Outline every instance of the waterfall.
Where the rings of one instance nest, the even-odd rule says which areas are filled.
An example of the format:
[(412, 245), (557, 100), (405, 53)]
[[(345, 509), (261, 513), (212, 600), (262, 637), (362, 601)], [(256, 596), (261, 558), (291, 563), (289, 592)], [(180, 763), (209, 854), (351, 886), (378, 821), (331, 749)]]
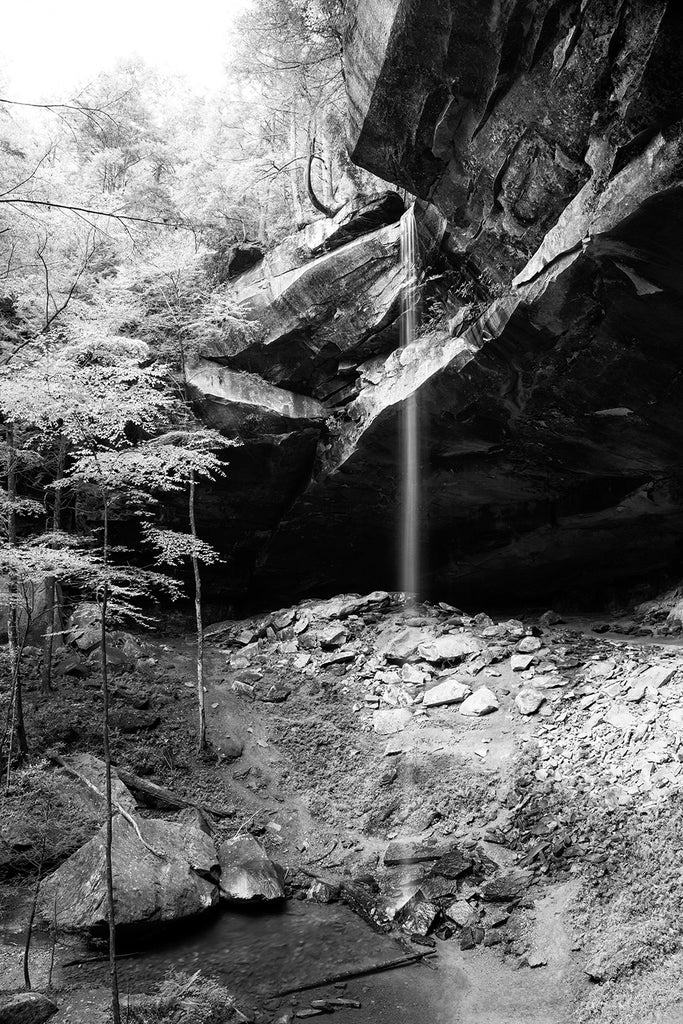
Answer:
[[(420, 433), (418, 400), (416, 393), (411, 393), (405, 400), (401, 409), (399, 429), (400, 469), (400, 589), (406, 594), (406, 605), (414, 605), (419, 598), (420, 584)], [(402, 217), (400, 224), (400, 258), (403, 271), (402, 310), (400, 321), (400, 345), (403, 350), (415, 340), (418, 302), (417, 263), (417, 231), (414, 210), (412, 205)]]

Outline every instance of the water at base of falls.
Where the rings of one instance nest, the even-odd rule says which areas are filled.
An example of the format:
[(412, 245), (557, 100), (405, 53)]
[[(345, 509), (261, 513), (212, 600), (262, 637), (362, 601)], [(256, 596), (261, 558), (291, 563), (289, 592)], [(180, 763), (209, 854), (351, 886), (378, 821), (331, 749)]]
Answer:
[[(400, 554), (399, 579), (400, 589), (406, 594), (406, 604), (411, 607), (419, 600), (421, 579), (420, 552), (420, 432), (418, 398), (413, 392), (404, 401), (400, 416), (400, 525), (399, 548)], [(414, 342), (416, 333), (418, 297), (417, 270), (417, 231), (414, 210), (412, 205), (402, 217), (400, 225), (400, 255), (404, 278), (402, 297), (402, 313), (400, 321), (400, 345), (403, 350)]]

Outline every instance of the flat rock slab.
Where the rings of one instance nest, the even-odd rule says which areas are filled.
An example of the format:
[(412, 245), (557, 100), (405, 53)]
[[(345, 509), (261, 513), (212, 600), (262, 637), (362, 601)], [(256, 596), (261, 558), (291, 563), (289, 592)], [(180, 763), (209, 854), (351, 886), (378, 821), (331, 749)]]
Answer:
[(676, 671), (676, 666), (655, 665), (648, 668), (636, 676), (630, 678), (629, 683), (633, 686), (637, 685), (657, 689), (665, 684), (672, 678)]
[(384, 633), (378, 638), (377, 655), (383, 655), (387, 661), (400, 664), (404, 663), (416, 653), (422, 644), (432, 641), (432, 635), (424, 629), (412, 626), (408, 626), (397, 632), (393, 630)]
[(435, 846), (419, 842), (402, 841), (390, 842), (384, 855), (384, 862), (385, 866), (408, 865), (437, 860), (442, 854), (442, 850)]
[(281, 900), (285, 895), (279, 870), (270, 859), (261, 845), (250, 835), (227, 840), (221, 844), (218, 854), (221, 872), (221, 895), (231, 900), (241, 901), (262, 900)]
[(374, 731), (380, 735), (392, 735), (405, 729), (412, 719), (412, 712), (407, 708), (390, 708), (375, 711), (373, 715), (373, 725)]
[(42, 1024), (58, 1011), (58, 1006), (44, 994), (36, 992), (21, 992), (7, 995), (0, 995), (0, 1024)]
[(460, 714), (466, 716), (480, 717), (498, 710), (500, 706), (496, 695), (488, 688), (484, 686), (477, 690), (464, 700), (459, 709)]
[[(164, 923), (197, 914), (211, 908), (218, 900), (217, 886), (199, 875), (211, 875), (217, 872), (218, 862), (212, 839), (200, 830), (186, 824), (155, 819), (136, 819), (136, 823), (149, 849), (141, 841), (132, 825), (119, 814), (113, 817), (113, 836), (112, 849), (115, 913), (118, 926), (138, 926)], [(105, 826), (97, 834), (44, 881), (41, 891), (40, 914), (45, 923), (52, 924), (54, 913), (57, 928), (67, 931), (103, 929), (107, 922), (105, 875)]]
[(451, 678), (438, 683), (425, 691), (423, 702), (423, 706), (430, 707), (460, 703), (472, 693), (471, 687), (456, 678)]
[(425, 661), (435, 664), (453, 661), (460, 661), (469, 655), (477, 653), (481, 650), (481, 644), (478, 639), (468, 634), (444, 634), (444, 635), (421, 644), (419, 648), (419, 654)]
[(525, 894), (532, 882), (533, 878), (531, 874), (523, 872), (512, 872), (493, 879), (483, 884), (480, 889), (481, 898), (486, 901), (495, 902), (505, 902), (517, 900)]
[(532, 664), (535, 656), (531, 654), (516, 654), (511, 657), (511, 667), (514, 672), (519, 672), (527, 670)]
[(604, 716), (605, 722), (622, 731), (628, 732), (635, 727), (637, 720), (630, 709), (626, 705), (615, 704), (607, 710)]
[(456, 849), (452, 849), (443, 854), (432, 867), (432, 874), (444, 877), (448, 879), (456, 879), (469, 871), (472, 867), (473, 861)]

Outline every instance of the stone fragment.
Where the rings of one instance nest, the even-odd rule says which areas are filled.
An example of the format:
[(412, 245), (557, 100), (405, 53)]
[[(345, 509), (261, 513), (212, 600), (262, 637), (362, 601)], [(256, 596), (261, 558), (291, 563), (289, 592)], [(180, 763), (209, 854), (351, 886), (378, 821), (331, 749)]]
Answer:
[(0, 1023), (5, 1024), (42, 1024), (58, 1011), (58, 1006), (50, 999), (42, 993), (30, 991), (6, 994), (0, 994)]
[(534, 659), (533, 655), (517, 654), (511, 656), (511, 667), (514, 672), (519, 672), (526, 671), (531, 665)]
[(533, 714), (538, 710), (545, 699), (545, 695), (537, 689), (531, 688), (525, 688), (519, 692), (515, 699), (515, 704), (520, 713), (525, 716)]
[(630, 732), (635, 726), (637, 721), (630, 709), (623, 705), (615, 704), (606, 711), (604, 715), (604, 721), (616, 728), (624, 732)]
[(468, 634), (446, 634), (420, 645), (419, 650), (420, 656), (430, 663), (438, 663), (463, 660), (467, 656), (478, 652), (481, 648), (480, 642), (474, 637)]
[(461, 715), (479, 717), (497, 711), (500, 705), (496, 696), (491, 690), (484, 686), (477, 690), (464, 700), (464, 701), (459, 707), (459, 711)]
[(535, 636), (525, 636), (517, 643), (517, 651), (521, 654), (529, 654), (540, 650), (542, 645), (540, 639)]
[(412, 718), (412, 712), (407, 708), (390, 708), (375, 711), (373, 715), (373, 725), (374, 731), (380, 735), (391, 735), (403, 731), (410, 722)]
[(425, 680), (425, 673), (420, 669), (410, 664), (403, 664), (401, 671), (401, 679), (404, 683), (417, 685), (419, 686), (423, 684)]
[(439, 913), (439, 906), (420, 897), (417, 893), (397, 912), (396, 919), (405, 932), (419, 936), (426, 936), (434, 924)]
[(665, 684), (672, 678), (676, 671), (676, 666), (655, 665), (647, 668), (642, 672), (628, 681), (633, 685), (641, 686), (648, 688), (658, 689)]
[(528, 889), (533, 878), (528, 872), (510, 872), (485, 882), (480, 888), (480, 895), (483, 900), (491, 902), (512, 902), (522, 897)]
[(275, 683), (268, 687), (260, 696), (261, 701), (268, 703), (281, 703), (287, 700), (291, 693), (291, 689), (282, 683)]
[(233, 692), (249, 699), (254, 700), (255, 696), (255, 687), (240, 680), (234, 680), (231, 685), (231, 688)]
[(432, 874), (442, 876), (449, 879), (456, 879), (465, 874), (472, 868), (473, 861), (456, 848), (453, 848), (440, 856), (432, 868)]
[(316, 636), (319, 644), (325, 650), (330, 650), (342, 646), (346, 641), (348, 637), (346, 629), (337, 623), (319, 628), (316, 632)]
[(393, 841), (388, 846), (383, 858), (385, 866), (408, 865), (437, 860), (441, 854), (441, 850), (434, 845), (417, 842), (405, 841)]
[(484, 929), (480, 926), (475, 924), (466, 926), (462, 930), (460, 936), (460, 950), (466, 950), (472, 949), (484, 940)]
[(432, 707), (456, 703), (460, 703), (472, 693), (471, 687), (465, 683), (454, 677), (452, 677), (436, 684), (436, 685), (427, 689), (424, 695), (423, 705), (427, 707)]
[(415, 654), (420, 646), (428, 636), (425, 630), (409, 626), (397, 633), (393, 632), (380, 636), (377, 647), (377, 653), (384, 656), (387, 661), (402, 664)]
[(221, 895), (230, 900), (242, 901), (283, 899), (285, 895), (279, 870), (268, 857), (263, 848), (252, 836), (247, 835), (222, 842), (218, 852), (220, 868), (220, 887)]
[(461, 927), (467, 927), (473, 920), (474, 916), (473, 911), (469, 903), (464, 900), (456, 900), (447, 907), (444, 914), (452, 921)]

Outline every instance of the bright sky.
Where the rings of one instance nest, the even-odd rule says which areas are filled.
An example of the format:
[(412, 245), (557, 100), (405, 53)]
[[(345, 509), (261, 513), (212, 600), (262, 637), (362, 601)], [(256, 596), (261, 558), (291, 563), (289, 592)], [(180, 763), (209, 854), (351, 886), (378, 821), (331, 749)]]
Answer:
[(63, 102), (101, 71), (109, 69), (118, 59), (138, 55), (148, 64), (167, 72), (184, 74), (197, 91), (211, 90), (219, 84), (230, 26), (237, 13), (249, 5), (250, 0), (116, 0), (112, 3), (95, 0), (22, 0), (4, 5), (1, 19), (0, 78), (7, 98), (27, 102), (45, 101)]

